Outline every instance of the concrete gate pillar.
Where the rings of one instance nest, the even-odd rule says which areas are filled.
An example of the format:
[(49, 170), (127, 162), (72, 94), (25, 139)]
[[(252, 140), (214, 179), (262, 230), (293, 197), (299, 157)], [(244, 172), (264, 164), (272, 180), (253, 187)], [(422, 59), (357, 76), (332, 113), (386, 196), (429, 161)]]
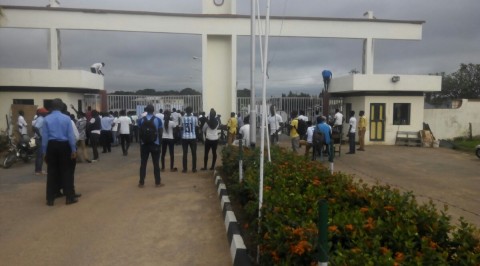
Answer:
[[(202, 37), (202, 79), (203, 101), (203, 110), (208, 114), (210, 108), (214, 108), (222, 118), (222, 123), (225, 124), (230, 116), (230, 112), (237, 112), (236, 107), (236, 75), (237, 35), (224, 35), (204, 34)], [(203, 14), (236, 14), (236, 0), (203, 0)]]

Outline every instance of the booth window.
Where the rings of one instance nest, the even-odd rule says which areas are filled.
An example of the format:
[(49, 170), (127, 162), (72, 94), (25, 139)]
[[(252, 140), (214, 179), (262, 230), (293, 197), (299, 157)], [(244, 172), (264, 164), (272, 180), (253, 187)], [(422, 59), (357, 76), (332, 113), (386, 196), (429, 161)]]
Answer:
[(394, 103), (393, 118), (393, 125), (410, 125), (411, 103)]
[(29, 105), (34, 105), (34, 100), (32, 99), (13, 99), (13, 104)]

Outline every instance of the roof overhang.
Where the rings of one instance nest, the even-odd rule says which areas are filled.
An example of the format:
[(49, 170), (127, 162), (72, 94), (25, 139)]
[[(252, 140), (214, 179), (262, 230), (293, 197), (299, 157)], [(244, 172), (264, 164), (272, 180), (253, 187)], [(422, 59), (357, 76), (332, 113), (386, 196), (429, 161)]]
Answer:
[(430, 92), (441, 91), (442, 76), (426, 75), (407, 75), (385, 74), (375, 74), (371, 75), (355, 74), (353, 75), (341, 77), (332, 79), (329, 89), (329, 93), (337, 95), (373, 93), (393, 93), (391, 94), (399, 93), (404, 94), (422, 92)]
[(30, 90), (37, 88), (39, 92), (43, 88), (50, 88), (50, 90), (54, 90), (65, 91), (66, 89), (71, 90), (87, 91), (90, 90), (95, 91), (104, 90), (104, 80), (103, 76), (80, 70), (60, 70), (38, 69), (22, 69), (0, 68), (0, 90), (9, 90), (12, 88), (30, 88)]

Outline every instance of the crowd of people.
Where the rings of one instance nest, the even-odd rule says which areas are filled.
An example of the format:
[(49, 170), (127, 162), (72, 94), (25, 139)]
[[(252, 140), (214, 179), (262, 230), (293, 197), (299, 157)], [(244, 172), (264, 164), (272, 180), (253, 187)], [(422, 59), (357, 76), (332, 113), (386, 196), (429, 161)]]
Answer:
[[(170, 157), (169, 170), (173, 172), (178, 171), (174, 158), (174, 147), (181, 144), (183, 153), (182, 162), (182, 172), (187, 174), (189, 162), (192, 173), (197, 172), (197, 143), (204, 143), (204, 161), (200, 171), (214, 170), (217, 160), (217, 150), (221, 136), (220, 132), (225, 128), (228, 133), (228, 144), (232, 144), (236, 137), (237, 131), (245, 132), (242, 134), (248, 139), (248, 117), (241, 122), (242, 126), (238, 127), (238, 120), (233, 112), (226, 125), (222, 126), (219, 114), (212, 108), (208, 114), (201, 112), (198, 116), (193, 113), (192, 107), (186, 107), (185, 112), (173, 108), (165, 111), (161, 109), (155, 115), (153, 105), (147, 105), (142, 114), (138, 115), (134, 112), (127, 112), (123, 110), (116, 112), (99, 112), (88, 107), (85, 113), (70, 105), (72, 113), (68, 112), (67, 105), (60, 99), (54, 99), (49, 109), (39, 108), (32, 122), (32, 128), (37, 146), (37, 156), (35, 166), (35, 175), (47, 175), (47, 189), (46, 198), (48, 206), (53, 206), (55, 199), (66, 195), (66, 204), (75, 204), (81, 195), (75, 191), (74, 184), (76, 162), (95, 163), (100, 160), (99, 150), (105, 154), (112, 153), (112, 147), (121, 146), (123, 156), (127, 156), (131, 143), (139, 143), (140, 149), (140, 168), (138, 187), (144, 187), (147, 162), (151, 155), (153, 163), (155, 187), (162, 187), (160, 172), (165, 170), (165, 158), (168, 150)], [(17, 125), (22, 141), (28, 141), (27, 124), (23, 111), (19, 111)], [(190, 163), (187, 157), (190, 150), (191, 157)], [(45, 161), (47, 169), (43, 170)], [(209, 154), (212, 158), (209, 165)]]
[[(189, 150), (191, 154), (190, 165), (191, 172), (197, 172), (197, 143), (204, 143), (204, 160), (200, 170), (214, 170), (217, 160), (217, 149), (223, 137), (227, 145), (238, 145), (239, 139), (246, 148), (251, 146), (249, 117), (232, 112), (226, 124), (222, 125), (220, 117), (213, 108), (207, 113), (194, 114), (192, 107), (186, 107), (184, 112), (175, 109), (155, 112), (153, 105), (147, 105), (142, 114), (121, 110), (117, 112), (99, 112), (88, 107), (85, 113), (70, 105), (75, 115), (68, 112), (66, 104), (60, 99), (53, 99), (50, 110), (39, 108), (32, 122), (35, 141), (38, 147), (35, 168), (35, 175), (47, 175), (47, 205), (52, 206), (56, 197), (66, 196), (66, 204), (76, 203), (81, 195), (75, 192), (74, 181), (76, 162), (95, 163), (100, 159), (99, 148), (104, 153), (112, 153), (112, 147), (121, 146), (123, 156), (127, 156), (131, 143), (135, 142), (140, 144), (140, 170), (138, 186), (144, 188), (148, 158), (152, 156), (155, 186), (162, 187), (161, 172), (166, 170), (165, 159), (168, 150), (170, 159), (168, 167), (171, 172), (177, 172), (179, 168), (175, 167), (174, 150), (176, 145), (182, 145), (182, 173), (187, 173), (189, 168)], [(305, 146), (305, 156), (312, 155), (312, 159), (323, 153), (333, 160), (333, 140), (342, 136), (344, 117), (338, 109), (330, 122), (323, 116), (317, 116), (315, 121), (310, 121), (303, 111), (291, 111), (289, 121), (284, 121), (272, 104), (267, 120), (270, 145), (278, 145), (279, 135), (284, 129), (289, 132), (292, 150), (298, 154), (300, 146)], [(358, 150), (364, 151), (364, 139), (366, 127), (365, 113), (361, 110), (358, 126), (355, 112), (351, 110), (347, 134), (350, 148), (348, 154), (355, 154), (355, 136), (358, 129), (360, 144)], [(22, 141), (28, 141), (27, 126), (23, 111), (19, 111), (17, 124)], [(47, 162), (47, 171), (43, 171), (43, 162)], [(90, 156), (88, 145), (92, 151)], [(226, 137), (222, 131), (227, 131)], [(209, 155), (212, 159), (209, 165)]]
[[(325, 154), (332, 163), (334, 152), (334, 141), (340, 143), (343, 137), (343, 124), (346, 122), (343, 115), (338, 108), (335, 113), (331, 119), (326, 119), (328, 118), (319, 114), (314, 121), (309, 121), (308, 117), (304, 115), (303, 111), (298, 112), (295, 110), (290, 113), (290, 121), (287, 125), (290, 137), (292, 150), (298, 154), (300, 146), (305, 146), (305, 156), (311, 155), (314, 160), (316, 156)], [(360, 151), (365, 151), (365, 135), (367, 124), (364, 110), (359, 112), (359, 121), (357, 126), (357, 119), (355, 116), (355, 111), (351, 110), (348, 122), (348, 129), (345, 135), (348, 137), (349, 151), (345, 154), (355, 154), (356, 150)], [(356, 149), (356, 135), (358, 131), (359, 141), (359, 148)]]

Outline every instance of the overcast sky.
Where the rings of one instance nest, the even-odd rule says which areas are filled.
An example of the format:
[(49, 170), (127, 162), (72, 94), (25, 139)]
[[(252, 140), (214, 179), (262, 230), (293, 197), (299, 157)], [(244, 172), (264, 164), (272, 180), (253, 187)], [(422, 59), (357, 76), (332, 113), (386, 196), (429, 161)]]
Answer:
[[(365, 11), (372, 10), (377, 19), (414, 20), (424, 21), (422, 41), (397, 41), (375, 40), (374, 74), (425, 74), (441, 72), (451, 73), (456, 71), (461, 63), (471, 63), (480, 64), (480, 0), (302, 0), (273, 0), (271, 7), (271, 15), (348, 18), (362, 18)], [(192, 59), (201, 56), (201, 37), (192, 35), (81, 31), (61, 31), (62, 69), (88, 69), (93, 62), (105, 61), (105, 86), (108, 92), (119, 90), (135, 90), (149, 88), (160, 90), (180, 90), (188, 87), (201, 91), (201, 59)], [(322, 85), (321, 70), (330, 69), (335, 77), (347, 75), (353, 68), (361, 71), (362, 59), (362, 41), (350, 39), (302, 38), (271, 38), (269, 54), (270, 68), (267, 95), (277, 95), (291, 91), (318, 94)], [(29, 68), (48, 68), (47, 30), (25, 30), (0, 28), (0, 67)], [(60, 0), (61, 7), (184, 13), (201, 13), (201, 0)], [(237, 81), (238, 89), (249, 88), (250, 37), (238, 37)], [(0, 5), (20, 5), (43, 6), (48, 4), (49, 0), (0, 0)], [(237, 0), (237, 14), (250, 14), (250, 0)], [(262, 83), (258, 72), (257, 88), (261, 88)], [(265, 7), (265, 0), (260, 5)]]

